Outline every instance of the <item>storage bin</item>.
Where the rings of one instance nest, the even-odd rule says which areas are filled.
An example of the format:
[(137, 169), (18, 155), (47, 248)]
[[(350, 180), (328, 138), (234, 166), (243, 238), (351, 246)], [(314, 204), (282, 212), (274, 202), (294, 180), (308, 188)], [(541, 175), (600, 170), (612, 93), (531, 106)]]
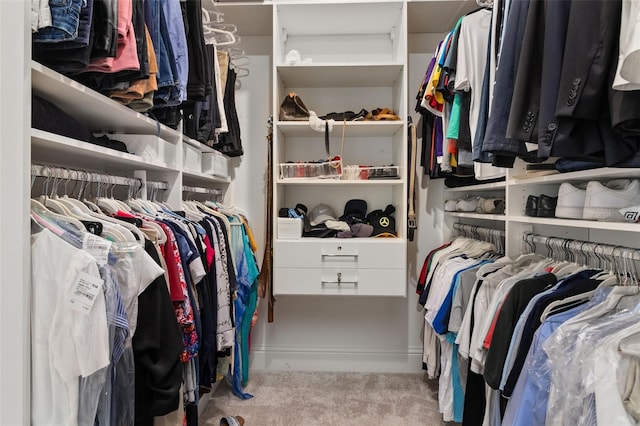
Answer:
[(199, 148), (193, 146), (187, 143), (182, 143), (183, 151), (183, 169), (185, 169), (193, 172), (202, 173), (202, 154)]
[(342, 180), (357, 180), (380, 179), (399, 179), (400, 177), (399, 166), (370, 166), (348, 165), (344, 167), (344, 172), (342, 176)]
[(302, 219), (298, 218), (278, 218), (277, 225), (277, 234), (279, 239), (299, 239), (302, 237), (303, 227), (303, 223)]
[(202, 152), (202, 173), (216, 176), (225, 178), (229, 177), (228, 166), (229, 162), (229, 158), (225, 155), (217, 151), (211, 152)]
[(107, 134), (110, 139), (118, 140), (124, 142), (128, 151), (132, 154), (142, 157), (145, 161), (165, 163), (171, 167), (176, 167), (176, 144), (169, 142), (154, 135), (126, 134)]
[(319, 162), (311, 162), (307, 163), (303, 162), (289, 163), (280, 163), (280, 175), (282, 179), (295, 178), (340, 178), (342, 175), (342, 160), (336, 160)]

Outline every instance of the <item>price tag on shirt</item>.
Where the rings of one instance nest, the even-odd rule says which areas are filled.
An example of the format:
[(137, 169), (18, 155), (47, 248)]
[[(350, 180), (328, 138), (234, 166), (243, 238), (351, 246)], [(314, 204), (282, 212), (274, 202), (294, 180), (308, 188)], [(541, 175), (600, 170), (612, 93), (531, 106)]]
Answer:
[(103, 280), (98, 277), (93, 276), (80, 271), (72, 287), (69, 302), (71, 308), (82, 313), (87, 314), (90, 312), (93, 305), (99, 292), (102, 291)]
[(94, 257), (99, 265), (106, 265), (108, 261), (108, 256), (109, 252), (112, 242), (105, 239), (89, 233), (85, 233), (83, 240), (83, 250), (84, 250)]

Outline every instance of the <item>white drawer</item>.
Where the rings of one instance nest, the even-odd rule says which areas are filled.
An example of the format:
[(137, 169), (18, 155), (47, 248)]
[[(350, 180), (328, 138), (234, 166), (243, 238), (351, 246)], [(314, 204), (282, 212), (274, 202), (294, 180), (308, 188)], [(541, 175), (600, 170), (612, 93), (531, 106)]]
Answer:
[(347, 268), (327, 269), (274, 268), (274, 295), (344, 295), (367, 296), (397, 296), (406, 297), (406, 269), (351, 269)]
[(373, 268), (406, 269), (406, 242), (402, 240), (387, 240), (369, 239), (361, 241), (333, 239), (321, 240), (317, 239), (311, 240), (304, 239), (296, 241), (276, 241), (274, 247), (274, 267), (303, 268)]

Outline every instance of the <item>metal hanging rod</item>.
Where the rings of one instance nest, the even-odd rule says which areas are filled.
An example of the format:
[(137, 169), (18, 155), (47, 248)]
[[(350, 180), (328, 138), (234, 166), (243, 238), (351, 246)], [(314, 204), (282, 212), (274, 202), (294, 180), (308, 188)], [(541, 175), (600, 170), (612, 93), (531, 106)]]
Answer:
[(37, 177), (41, 177), (66, 180), (82, 181), (92, 183), (99, 183), (112, 185), (129, 186), (135, 186), (145, 184), (149, 187), (153, 187), (154, 189), (163, 190), (168, 188), (167, 182), (145, 181), (135, 178), (131, 178), (98, 173), (94, 172), (42, 165), (32, 164), (31, 169), (31, 174), (33, 178)]
[(482, 237), (484, 236), (489, 237), (491, 236), (496, 237), (505, 237), (505, 231), (496, 229), (478, 226), (459, 223), (454, 223), (453, 228), (462, 232), (468, 235), (476, 235)]
[(501, 253), (505, 253), (505, 243), (504, 239), (505, 235), (505, 231), (491, 228), (459, 223), (454, 223), (453, 228), (457, 230), (466, 237), (491, 243), (497, 252)]
[(640, 261), (640, 249), (593, 242), (554, 237), (544, 236), (532, 233), (524, 233), (523, 240), (530, 252), (536, 251), (536, 244), (542, 244), (547, 250), (547, 254), (551, 257), (559, 258), (564, 256), (563, 260), (578, 261), (578, 256), (582, 256), (585, 260), (592, 259), (609, 261), (613, 258)]

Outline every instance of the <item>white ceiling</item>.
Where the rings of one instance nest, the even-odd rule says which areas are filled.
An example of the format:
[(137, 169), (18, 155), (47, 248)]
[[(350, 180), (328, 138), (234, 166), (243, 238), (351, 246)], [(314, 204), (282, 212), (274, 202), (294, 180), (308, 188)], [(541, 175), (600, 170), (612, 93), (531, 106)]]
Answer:
[[(443, 33), (451, 29), (459, 17), (469, 12), (479, 8), (475, 0), (409, 0), (408, 5), (408, 34), (421, 33)], [(203, 7), (209, 10), (217, 10), (224, 13), (224, 22), (236, 25), (240, 36), (267, 36), (272, 35), (272, 2), (253, 1), (219, 0), (215, 2), (211, 0), (203, 0)], [(367, 12), (364, 8), (362, 15), (363, 20), (367, 20)], [(328, 3), (325, 7), (332, 7)]]

